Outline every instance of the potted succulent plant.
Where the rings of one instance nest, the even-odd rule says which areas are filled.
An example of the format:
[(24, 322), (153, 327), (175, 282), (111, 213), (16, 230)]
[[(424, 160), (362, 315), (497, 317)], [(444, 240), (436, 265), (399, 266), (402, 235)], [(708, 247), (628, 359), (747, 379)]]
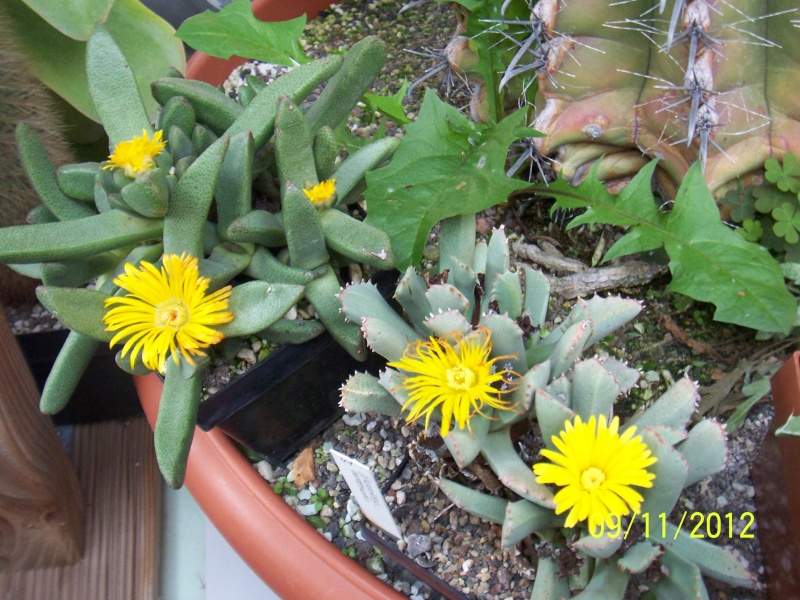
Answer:
[[(683, 521), (676, 525), (667, 520), (683, 488), (723, 469), (727, 456), (724, 430), (718, 422), (705, 418), (688, 428), (698, 398), (697, 385), (686, 377), (675, 384), (658, 400), (623, 423), (613, 415), (615, 399), (636, 384), (640, 373), (617, 360), (600, 356), (580, 361), (581, 353), (637, 315), (641, 307), (638, 301), (614, 297), (579, 300), (570, 314), (544, 338), (539, 336), (549, 301), (549, 286), (541, 273), (525, 267), (523, 294), (520, 274), (509, 270), (509, 250), (503, 230), (495, 230), (488, 243), (475, 244), (475, 224), (470, 216), (445, 220), (440, 231), (440, 283), (408, 269), (394, 294), (410, 323), (397, 314), (368, 282), (349, 286), (340, 294), (345, 315), (361, 325), (369, 345), (389, 361), (379, 377), (357, 372), (342, 388), (343, 405), (349, 410), (375, 412), (405, 419), (439, 423), (440, 434), (459, 468), (468, 467), (480, 454), (510, 494), (484, 494), (444, 478), (436, 483), (459, 508), (502, 526), (502, 544), (507, 550), (534, 533), (542, 541), (531, 599), (571, 597), (572, 591), (623, 599), (630, 583), (659, 595), (680, 593), (703, 598), (707, 593), (701, 574), (737, 586), (752, 587), (754, 578), (731, 552), (690, 535)], [(531, 429), (534, 418), (541, 433), (542, 460), (533, 465), (525, 463), (513, 446), (512, 427), (521, 436), (520, 426)]]
[[(17, 131), (22, 161), (45, 204), (34, 216), (35, 224), (2, 229), (0, 260), (43, 280), (39, 299), (72, 330), (44, 389), (41, 408), (48, 414), (62, 409), (98, 341), (125, 343), (116, 363), (134, 374), (157, 370), (166, 377), (156, 442), (159, 464), (169, 484), (179, 487), (196, 418), (207, 348), (227, 339), (226, 348), (237, 346), (234, 340), (258, 333), (270, 341), (305, 341), (321, 332), (317, 321), (285, 319), (285, 313), (304, 297), (327, 330), (357, 361), (367, 356), (358, 326), (344, 321), (335, 296), (341, 286), (336, 270), (354, 260), (377, 269), (392, 267), (388, 237), (348, 215), (346, 205), (359, 197), (356, 189), (365, 172), (390, 156), (397, 142), (389, 137), (370, 144), (336, 166), (337, 147), (330, 129), (347, 116), (384, 62), (384, 44), (373, 38), (364, 39), (347, 54), (300, 65), (269, 86), (251, 80), (251, 94), (238, 103), (206, 83), (186, 80), (176, 72), (153, 83), (153, 94), (161, 106), (153, 128), (122, 54), (103, 26), (99, 26), (87, 43), (88, 85), (113, 149), (107, 162), (61, 166), (56, 172), (35, 132), (21, 123)], [(266, 197), (280, 198), (279, 213), (253, 208), (253, 183)], [(329, 84), (304, 115), (295, 105), (325, 80)], [(82, 287), (95, 281), (94, 290)]]

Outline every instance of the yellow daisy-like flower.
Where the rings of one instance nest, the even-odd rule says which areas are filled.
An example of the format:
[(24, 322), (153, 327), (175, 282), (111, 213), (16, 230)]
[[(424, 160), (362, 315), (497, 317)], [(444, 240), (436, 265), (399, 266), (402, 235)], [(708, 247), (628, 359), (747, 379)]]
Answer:
[(330, 179), (321, 182), (309, 189), (304, 189), (302, 190), (308, 198), (314, 205), (318, 205), (329, 202), (332, 198), (335, 192), (335, 179)]
[(126, 176), (134, 178), (155, 165), (154, 159), (165, 146), (167, 142), (162, 140), (162, 131), (158, 129), (150, 140), (147, 131), (143, 129), (142, 136), (118, 143), (109, 158), (109, 164), (105, 165), (104, 169), (122, 168)]
[(208, 295), (209, 278), (199, 276), (197, 259), (184, 255), (164, 255), (160, 270), (150, 263), (143, 261), (138, 269), (129, 263), (125, 265), (125, 273), (114, 280), (115, 284), (127, 291), (129, 295), (105, 299), (105, 307), (114, 306), (102, 317), (108, 331), (117, 331), (110, 343), (110, 347), (126, 338), (121, 356), (130, 352), (131, 367), (140, 352), (146, 368), (165, 373), (166, 357), (170, 354), (177, 365), (179, 353), (193, 366), (193, 356), (206, 356), (202, 349), (220, 342), (225, 336), (211, 327), (233, 321), (234, 314), (227, 310), (232, 286), (227, 286)]
[(573, 527), (579, 522), (588, 520), (589, 526), (594, 532), (603, 522), (609, 527), (615, 527), (615, 519), (639, 511), (643, 498), (632, 486), (650, 488), (655, 475), (645, 469), (657, 461), (640, 436), (634, 437), (637, 428), (629, 427), (622, 435), (618, 433), (619, 419), (615, 416), (609, 425), (605, 416), (601, 415), (599, 419), (593, 416), (584, 424), (577, 415), (574, 424), (566, 420), (564, 431), (551, 439), (558, 451), (542, 450), (542, 455), (554, 463), (538, 463), (532, 467), (538, 483), (553, 484), (564, 487), (555, 495), (556, 515), (570, 510), (564, 526)]
[(388, 363), (388, 366), (407, 372), (401, 387), (409, 391), (409, 398), (402, 409), (410, 409), (407, 419), (410, 423), (425, 414), (425, 426), (427, 430), (431, 415), (438, 406), (442, 411), (441, 436), (446, 436), (450, 430), (451, 421), (454, 416), (459, 429), (470, 429), (469, 419), (476, 413), (480, 414), (484, 405), (500, 409), (508, 409), (509, 405), (499, 397), (510, 389), (500, 390), (492, 385), (503, 381), (509, 370), (494, 371), (494, 364), (506, 356), (489, 359), (491, 348), (490, 331), (482, 328), (469, 335), (453, 334), (446, 339), (431, 337), (428, 341), (420, 340), (409, 344), (401, 360)]

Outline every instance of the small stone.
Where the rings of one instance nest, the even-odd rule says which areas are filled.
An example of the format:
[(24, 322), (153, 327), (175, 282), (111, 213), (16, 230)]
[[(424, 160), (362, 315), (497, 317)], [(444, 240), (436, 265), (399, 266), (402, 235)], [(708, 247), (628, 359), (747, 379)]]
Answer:
[(306, 501), (310, 500), (312, 496), (312, 492), (308, 489), (305, 489), (300, 491), (297, 495), (298, 499), (302, 501)]
[(333, 516), (333, 509), (328, 505), (323, 505), (323, 506), (320, 511), (319, 515), (324, 518), (329, 518)]
[(271, 483), (275, 481), (276, 477), (272, 466), (267, 460), (263, 460), (256, 464), (256, 468), (260, 475), (267, 481)]
[(296, 507), (296, 511), (300, 514), (304, 516), (310, 516), (318, 514), (319, 511), (314, 504), (308, 504), (304, 505), (300, 505)]
[(728, 505), (729, 501), (726, 497), (721, 495), (717, 499), (717, 506), (719, 507), (723, 507), (727, 505)]
[(398, 490), (396, 493), (396, 501), (398, 505), (403, 505), (405, 502), (407, 497), (406, 492), (402, 490)]
[(250, 348), (243, 348), (237, 353), (236, 358), (237, 358), (246, 362), (249, 364), (256, 364), (256, 355), (254, 351)]
[(412, 558), (416, 558), (422, 553), (430, 551), (432, 546), (432, 542), (429, 536), (421, 534), (412, 534), (407, 537), (407, 552)]
[(366, 564), (365, 565), (368, 571), (374, 575), (385, 572), (384, 564), (381, 558), (377, 556), (372, 556), (366, 560)]
[(342, 420), (346, 425), (351, 426), (356, 426), (361, 424), (364, 420), (364, 415), (361, 413), (355, 412), (353, 413), (347, 413), (343, 415)]

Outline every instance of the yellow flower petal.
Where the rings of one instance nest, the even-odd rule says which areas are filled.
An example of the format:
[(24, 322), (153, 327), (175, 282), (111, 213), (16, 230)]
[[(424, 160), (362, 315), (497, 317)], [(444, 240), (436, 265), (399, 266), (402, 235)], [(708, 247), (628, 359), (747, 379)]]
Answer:
[(177, 364), (180, 355), (193, 365), (193, 357), (204, 356), (203, 349), (222, 341), (224, 335), (212, 327), (233, 321), (234, 314), (227, 310), (232, 287), (228, 286), (207, 295), (209, 280), (199, 275), (197, 259), (184, 255), (164, 255), (161, 269), (143, 261), (138, 269), (130, 264), (125, 264), (125, 272), (113, 281), (129, 295), (109, 298), (104, 302), (107, 310), (103, 318), (107, 331), (116, 332), (111, 341), (111, 346), (125, 340), (121, 353), (122, 357), (130, 354), (131, 367), (140, 353), (145, 367), (163, 373), (169, 354)]
[(325, 203), (332, 199), (335, 192), (335, 179), (332, 179), (323, 181), (309, 189), (302, 189), (304, 193), (313, 204), (320, 204)]
[(126, 176), (133, 178), (156, 165), (154, 159), (165, 147), (167, 141), (162, 141), (162, 130), (156, 131), (151, 140), (147, 131), (143, 129), (142, 136), (118, 143), (109, 157), (109, 163), (102, 168), (107, 169), (119, 168), (124, 170)]
[(470, 419), (476, 414), (482, 414), (485, 407), (507, 410), (510, 405), (500, 397), (510, 389), (497, 389), (492, 385), (502, 380), (512, 372), (504, 369), (495, 371), (495, 363), (505, 357), (489, 358), (491, 351), (490, 332), (482, 328), (467, 335), (455, 333), (444, 339), (432, 338), (410, 343), (400, 361), (389, 362), (388, 366), (398, 369), (404, 378), (401, 388), (409, 393), (403, 409), (410, 411), (406, 419), (411, 422), (425, 414), (426, 429), (432, 413), (438, 408), (442, 413), (441, 436), (447, 436), (454, 420), (459, 429), (470, 429)]
[(565, 521), (566, 528), (585, 521), (591, 530), (595, 530), (603, 524), (611, 525), (615, 519), (639, 511), (643, 498), (632, 486), (650, 488), (656, 476), (645, 469), (657, 461), (640, 436), (635, 436), (635, 427), (628, 428), (623, 434), (619, 434), (619, 421), (617, 416), (609, 422), (605, 415), (593, 416), (585, 424), (578, 415), (573, 421), (565, 421), (564, 428), (552, 441), (557, 450), (542, 450), (542, 455), (552, 462), (532, 465), (537, 482), (561, 487), (554, 497), (557, 515), (569, 511)]

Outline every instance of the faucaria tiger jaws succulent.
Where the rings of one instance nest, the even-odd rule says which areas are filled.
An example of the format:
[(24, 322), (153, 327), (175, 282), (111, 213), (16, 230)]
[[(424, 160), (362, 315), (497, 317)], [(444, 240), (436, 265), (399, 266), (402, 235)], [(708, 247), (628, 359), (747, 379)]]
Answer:
[[(639, 314), (639, 302), (618, 297), (581, 299), (559, 325), (543, 336), (549, 293), (545, 276), (527, 267), (522, 274), (510, 270), (507, 240), (502, 229), (495, 230), (489, 242), (475, 244), (474, 216), (447, 218), (440, 229), (440, 275), (424, 278), (409, 267), (394, 294), (409, 322), (398, 315), (370, 283), (350, 285), (340, 295), (346, 317), (360, 324), (369, 346), (390, 361), (379, 377), (357, 372), (341, 389), (343, 407), (351, 411), (375, 412), (405, 419), (441, 422), (441, 434), (458, 468), (465, 468), (481, 456), (509, 492), (490, 496), (449, 480), (439, 480), (440, 489), (459, 507), (502, 526), (502, 545), (509, 550), (528, 536), (535, 536), (540, 561), (531, 599), (570, 597), (581, 590), (587, 597), (624, 598), (628, 585), (645, 586), (658, 595), (680, 593), (674, 597), (705, 597), (702, 574), (739, 586), (752, 586), (753, 579), (733, 553), (694, 537), (667, 519), (685, 487), (723, 469), (727, 457), (725, 433), (716, 421), (704, 419), (688, 429), (698, 396), (695, 383), (684, 377), (648, 408), (624, 422), (613, 415), (615, 400), (635, 385), (640, 374), (619, 361), (602, 355), (580, 361), (583, 352)], [(512, 441), (511, 426), (532, 428), (533, 419), (541, 432), (542, 458), (533, 465), (522, 460)]]

